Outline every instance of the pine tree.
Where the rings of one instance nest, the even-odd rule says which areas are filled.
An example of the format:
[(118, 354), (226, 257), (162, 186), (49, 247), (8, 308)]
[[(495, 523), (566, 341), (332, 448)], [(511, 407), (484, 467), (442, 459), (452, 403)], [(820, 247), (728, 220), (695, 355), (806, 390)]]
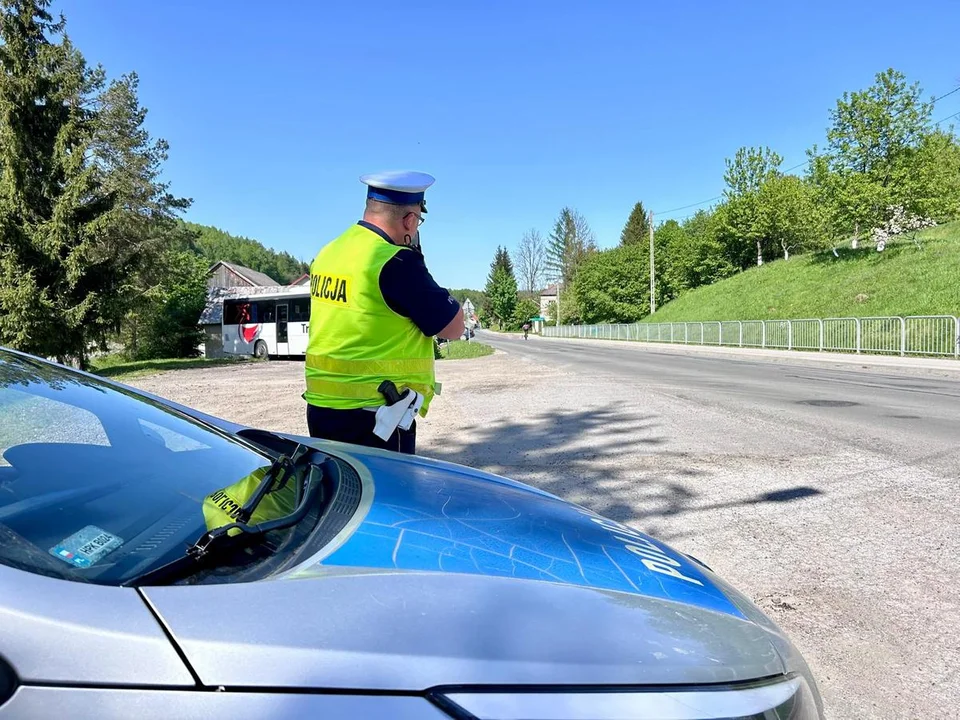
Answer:
[(567, 208), (563, 208), (554, 225), (553, 229), (548, 237), (547, 248), (547, 258), (546, 262), (547, 272), (551, 280), (559, 282), (564, 282), (568, 280), (569, 259), (571, 255), (574, 238), (574, 234), (571, 211)]
[(645, 244), (649, 242), (649, 232), (650, 230), (648, 214), (644, 207), (642, 202), (637, 202), (633, 208), (622, 231), (620, 239), (620, 245), (625, 246), (637, 244)]
[(503, 268), (506, 273), (515, 278), (513, 262), (506, 248), (498, 245), (494, 261), (494, 266)]
[(4, 170), (0, 179), (0, 343), (63, 361), (74, 359), (83, 367), (90, 342), (104, 343), (107, 333), (115, 332), (132, 304), (147, 290), (144, 268), (158, 265), (176, 213), (188, 203), (172, 197), (158, 178), (167, 147), (162, 141), (152, 142), (142, 126), (145, 114), (136, 97), (136, 76), (124, 77), (104, 89), (104, 70), (90, 67), (64, 33), (64, 20), (54, 22), (47, 10), (50, 0), (1, 0), (0, 11), (0, 165)]
[[(103, 84), (103, 71), (90, 68), (63, 35), (63, 21), (53, 22), (46, 0), (5, 0), (0, 7), (0, 151), (0, 164), (4, 169), (0, 189), (0, 343), (60, 359), (82, 355), (84, 323), (94, 301), (79, 289), (83, 279), (82, 265), (103, 260), (86, 245), (83, 224), (99, 213), (91, 169), (85, 159), (90, 143), (92, 117), (88, 100)], [(51, 42), (47, 36), (61, 36), (60, 42)]]
[(504, 323), (512, 320), (517, 304), (517, 285), (513, 270), (512, 262), (506, 249), (498, 246), (497, 250), (488, 275), (485, 291), (489, 310), (497, 321), (499, 329), (503, 329)]
[(586, 257), (597, 251), (593, 234), (584, 217), (575, 210), (565, 207), (561, 212), (548, 239), (546, 264), (548, 276), (554, 281), (558, 281), (567, 287), (571, 283), (578, 267)]
[[(98, 251), (107, 261), (101, 264), (106, 272), (87, 275), (86, 281), (99, 300), (87, 324), (88, 339), (100, 341), (131, 312), (153, 311), (168, 305), (166, 294), (188, 282), (195, 298), (197, 292), (196, 263), (180, 257), (193, 237), (176, 223), (175, 213), (188, 207), (191, 201), (171, 196), (168, 185), (159, 180), (162, 164), (167, 158), (168, 145), (164, 140), (153, 140), (143, 126), (147, 111), (140, 106), (137, 93), (138, 81), (136, 74), (129, 74), (111, 83), (97, 100), (97, 120), (91, 146), (97, 177), (97, 191), (103, 199), (102, 213), (86, 227)], [(203, 307), (201, 303), (193, 322), (177, 333), (196, 338), (196, 318)], [(160, 327), (167, 323), (164, 335), (173, 333), (169, 319), (156, 321)]]

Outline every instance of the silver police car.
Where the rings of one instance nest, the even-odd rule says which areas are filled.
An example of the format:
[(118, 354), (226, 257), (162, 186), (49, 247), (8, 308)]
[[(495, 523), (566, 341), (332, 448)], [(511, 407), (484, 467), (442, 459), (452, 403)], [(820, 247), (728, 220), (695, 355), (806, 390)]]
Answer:
[(0, 718), (448, 718), (573, 720), (762, 718), (821, 719), (821, 702), (810, 671), (787, 637), (747, 599), (701, 564), (636, 530), (523, 484), (461, 466), (242, 427), (114, 383), (17, 353), (0, 350)]

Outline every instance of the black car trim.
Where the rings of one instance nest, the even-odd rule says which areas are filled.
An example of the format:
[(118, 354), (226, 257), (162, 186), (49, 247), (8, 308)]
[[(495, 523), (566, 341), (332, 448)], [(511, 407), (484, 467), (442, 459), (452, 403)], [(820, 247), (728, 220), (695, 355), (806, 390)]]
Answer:
[(199, 676), (193, 667), (185, 653), (182, 649), (162, 616), (155, 607), (149, 597), (144, 593), (142, 588), (134, 588), (149, 611), (156, 621), (172, 647), (190, 674), (194, 681), (196, 687), (202, 686), (203, 684)]
[(0, 655), (0, 706), (7, 702), (15, 694), (17, 689), (21, 684), (13, 667)]
[(477, 685), (445, 685), (433, 687), (426, 691), (427, 695), (460, 693), (475, 694), (548, 694), (552, 693), (575, 694), (693, 692), (705, 692), (739, 690), (746, 690), (793, 678), (798, 673), (779, 673), (744, 681), (706, 683), (650, 684), (639, 685), (623, 684), (592, 684), (588, 685), (570, 684), (523, 685), (499, 684)]

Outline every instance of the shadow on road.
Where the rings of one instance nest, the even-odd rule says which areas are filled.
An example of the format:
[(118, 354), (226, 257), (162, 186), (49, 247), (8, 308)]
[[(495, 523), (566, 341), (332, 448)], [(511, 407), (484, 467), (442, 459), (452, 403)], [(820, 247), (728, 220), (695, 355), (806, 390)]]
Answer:
[(803, 486), (761, 493), (734, 500), (711, 502), (711, 470), (708, 462), (699, 461), (696, 455), (665, 450), (666, 438), (656, 415), (630, 412), (608, 407), (540, 414), (523, 422), (503, 420), (485, 426), (462, 426), (469, 441), (454, 448), (431, 448), (425, 455), (474, 467), (525, 482), (589, 508), (615, 520), (631, 524), (668, 540), (680, 535), (660, 530), (659, 521), (679, 515), (738, 506), (791, 502), (822, 494), (820, 490)]

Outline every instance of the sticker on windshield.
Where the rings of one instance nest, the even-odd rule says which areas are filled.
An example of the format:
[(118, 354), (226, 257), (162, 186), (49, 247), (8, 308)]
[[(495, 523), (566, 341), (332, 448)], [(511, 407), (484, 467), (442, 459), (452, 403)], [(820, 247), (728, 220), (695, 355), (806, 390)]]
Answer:
[(95, 564), (106, 555), (120, 547), (123, 543), (122, 539), (95, 526), (90, 525), (65, 539), (49, 550), (52, 555), (79, 568), (88, 568)]

